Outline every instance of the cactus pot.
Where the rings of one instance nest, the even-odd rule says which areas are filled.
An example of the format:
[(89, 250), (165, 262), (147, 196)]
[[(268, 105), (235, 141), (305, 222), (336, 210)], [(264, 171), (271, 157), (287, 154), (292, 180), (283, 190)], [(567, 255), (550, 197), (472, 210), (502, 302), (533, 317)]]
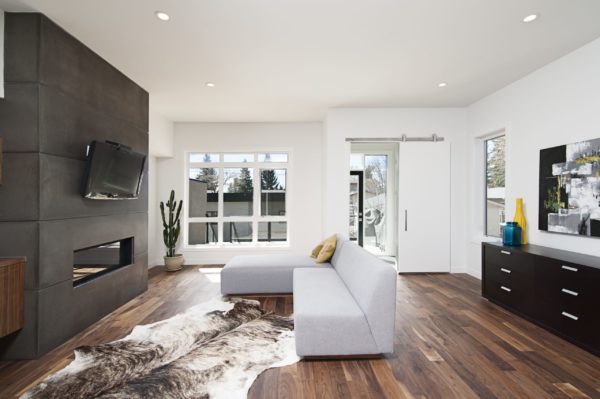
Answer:
[(166, 270), (170, 272), (181, 270), (183, 267), (184, 259), (182, 254), (176, 254), (175, 256), (171, 257), (165, 256), (164, 259)]

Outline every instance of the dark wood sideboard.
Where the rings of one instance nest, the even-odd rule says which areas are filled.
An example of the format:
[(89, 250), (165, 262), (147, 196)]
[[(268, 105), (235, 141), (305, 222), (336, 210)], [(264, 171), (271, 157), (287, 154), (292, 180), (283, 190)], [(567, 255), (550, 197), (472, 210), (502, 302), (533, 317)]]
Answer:
[(497, 243), (482, 243), (482, 295), (489, 300), (523, 317), (600, 357), (600, 258), (530, 244), (520, 247), (507, 247)]
[(25, 262), (25, 258), (7, 259), (0, 258), (0, 338), (17, 331), (23, 327), (24, 317), (24, 282)]

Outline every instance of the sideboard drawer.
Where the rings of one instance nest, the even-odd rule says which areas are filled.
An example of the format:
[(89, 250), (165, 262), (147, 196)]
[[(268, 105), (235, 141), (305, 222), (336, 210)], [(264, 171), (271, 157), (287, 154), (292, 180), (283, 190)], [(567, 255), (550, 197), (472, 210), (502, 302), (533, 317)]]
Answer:
[(579, 342), (592, 347), (597, 347), (600, 342), (600, 330), (598, 327), (597, 316), (596, 312), (584, 311), (580, 312), (575, 309), (571, 309), (567, 306), (560, 307), (560, 321), (558, 331), (566, 336), (571, 337)]
[(494, 300), (518, 311), (526, 311), (528, 303), (526, 294), (527, 290), (521, 287), (513, 285), (509, 283), (498, 282), (493, 280), (486, 280), (484, 293), (489, 299)]
[(527, 263), (519, 265), (500, 265), (490, 262), (485, 265), (486, 280), (507, 284), (516, 288), (525, 289), (533, 286), (533, 268), (528, 265)]
[(595, 323), (597, 316), (597, 307), (594, 307), (583, 299), (575, 298), (569, 298), (565, 296), (558, 296), (557, 301), (551, 302), (539, 303), (537, 315), (541, 322), (554, 328), (558, 329), (562, 325), (564, 321), (569, 320), (579, 321), (578, 325), (585, 325), (590, 327)]
[(499, 265), (511, 267), (513, 268), (517, 267), (521, 268), (530, 266), (533, 267), (533, 261), (531, 257), (512, 248), (485, 246), (484, 249), (484, 255), (486, 264), (489, 262)]

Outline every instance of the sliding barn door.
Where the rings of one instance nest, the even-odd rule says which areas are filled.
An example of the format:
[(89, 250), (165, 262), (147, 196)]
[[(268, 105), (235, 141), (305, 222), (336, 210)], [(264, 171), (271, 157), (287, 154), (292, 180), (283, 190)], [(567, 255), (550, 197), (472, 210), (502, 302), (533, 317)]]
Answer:
[(398, 272), (450, 272), (450, 144), (445, 142), (408, 142), (400, 144), (399, 159), (399, 219)]

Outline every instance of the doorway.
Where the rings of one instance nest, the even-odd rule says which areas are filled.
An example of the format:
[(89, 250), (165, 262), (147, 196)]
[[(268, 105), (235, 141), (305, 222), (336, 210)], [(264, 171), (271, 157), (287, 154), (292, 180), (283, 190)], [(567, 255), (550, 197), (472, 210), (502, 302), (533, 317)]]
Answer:
[(351, 149), (350, 172), (350, 181), (349, 234), (350, 238), (368, 251), (394, 264), (397, 252), (397, 169), (397, 157), (398, 147), (397, 143), (352, 143)]
[(449, 142), (408, 142), (400, 144), (399, 159), (399, 223), (400, 227), (398, 235), (398, 258), (397, 268), (400, 273), (450, 272), (451, 215), (450, 186), (451, 182), (450, 167), (450, 146)]

